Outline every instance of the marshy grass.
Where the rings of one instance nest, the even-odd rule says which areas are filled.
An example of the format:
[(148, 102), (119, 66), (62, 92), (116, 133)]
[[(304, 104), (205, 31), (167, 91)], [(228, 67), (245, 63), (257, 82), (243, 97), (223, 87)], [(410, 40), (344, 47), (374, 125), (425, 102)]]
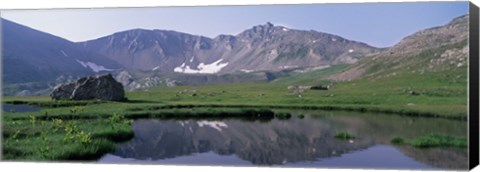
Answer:
[(109, 152), (113, 151), (116, 143), (123, 142), (131, 139), (134, 135), (129, 121), (122, 120), (113, 122), (102, 119), (89, 119), (63, 120), (58, 118), (54, 118), (50, 120), (40, 119), (32, 117), (28, 120), (8, 120), (3, 123), (4, 128), (2, 145), (4, 160), (23, 160), (27, 161), (62, 160), (94, 160)]
[(391, 139), (391, 143), (396, 144), (404, 144), (405, 142), (405, 140), (403, 138), (399, 137), (394, 137)]
[(37, 107), (48, 108), (68, 107), (77, 106), (83, 106), (97, 104), (103, 103), (107, 103), (109, 101), (93, 100), (81, 100), (77, 101), (65, 100), (30, 100), (26, 99), (28, 100), (5, 100), (2, 102), (6, 104), (19, 105), (29, 105)]
[(406, 140), (400, 137), (395, 137), (391, 139), (391, 143), (396, 144), (405, 144), (420, 148), (424, 148), (443, 147), (466, 148), (468, 147), (468, 142), (466, 138), (464, 137), (457, 137), (445, 135), (437, 134), (429, 134), (431, 135), (420, 136), (415, 138), (411, 140)]
[(279, 112), (281, 113), (276, 113), (275, 116), (277, 119), (284, 120), (290, 119), (292, 116), (290, 113), (284, 112)]
[(355, 136), (352, 134), (348, 132), (337, 132), (334, 136), (334, 138), (344, 140), (348, 140), (355, 139)]
[(411, 143), (410, 144), (416, 147), (424, 148), (437, 147), (452, 147), (463, 148), (467, 148), (468, 144), (467, 139), (462, 137), (457, 137), (442, 135), (436, 134), (432, 134), (426, 136), (418, 137), (409, 142)]

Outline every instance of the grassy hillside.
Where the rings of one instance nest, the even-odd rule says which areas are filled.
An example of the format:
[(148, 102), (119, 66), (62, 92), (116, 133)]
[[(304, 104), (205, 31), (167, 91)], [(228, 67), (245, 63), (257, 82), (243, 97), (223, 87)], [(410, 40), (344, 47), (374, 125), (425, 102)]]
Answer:
[(272, 83), (277, 84), (288, 85), (301, 84), (308, 85), (324, 83), (329, 83), (329, 81), (327, 81), (328, 77), (332, 75), (337, 73), (342, 72), (348, 67), (351, 66), (348, 64), (341, 64), (337, 65), (334, 65), (330, 67), (320, 70), (316, 70), (308, 72), (303, 73), (297, 72), (289, 75), (291, 76), (283, 77), (279, 78), (273, 81), (272, 82)]
[[(439, 116), (451, 116), (465, 118), (467, 110), (466, 108), (467, 100), (466, 80), (455, 76), (465, 75), (467, 69), (465, 66), (451, 71), (431, 72), (426, 72), (422, 74), (410, 73), (382, 78), (368, 78), (350, 81), (335, 82), (327, 81), (322, 79), (333, 73), (342, 71), (346, 66), (343, 65), (278, 79), (272, 82), (210, 85), (196, 86), (183, 86), (168, 88), (159, 88), (146, 91), (130, 92), (126, 94), (130, 102), (116, 103), (106, 103), (111, 105), (122, 104), (116, 111), (121, 112), (127, 107), (175, 105), (250, 105), (258, 107), (267, 106), (298, 107), (321, 107), (337, 109), (366, 110), (399, 113), (424, 113)], [(293, 85), (322, 85), (329, 84), (333, 87), (329, 90), (290, 90), (286, 87)], [(3, 101), (24, 100), (34, 99), (27, 97), (5, 97)], [(36, 97), (33, 102), (50, 102), (49, 97), (41, 98)], [(102, 108), (103, 112), (105, 103), (96, 105)]]

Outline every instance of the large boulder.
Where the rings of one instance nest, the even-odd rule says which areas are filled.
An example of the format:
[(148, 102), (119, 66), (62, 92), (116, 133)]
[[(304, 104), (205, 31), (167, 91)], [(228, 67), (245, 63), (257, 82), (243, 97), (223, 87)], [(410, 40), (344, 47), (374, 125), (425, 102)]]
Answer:
[(55, 87), (50, 95), (52, 99), (58, 100), (59, 99), (84, 100), (95, 99), (103, 100), (120, 101), (125, 100), (124, 94), (124, 89), (121, 83), (117, 82), (112, 76), (111, 74), (106, 74), (102, 75), (85, 77), (81, 78), (75, 82), (64, 84), (58, 85)]
[(50, 97), (52, 97), (52, 99), (70, 99), (71, 96), (76, 86), (76, 83), (74, 82), (66, 84), (62, 84), (55, 86), (51, 94), (50, 93)]

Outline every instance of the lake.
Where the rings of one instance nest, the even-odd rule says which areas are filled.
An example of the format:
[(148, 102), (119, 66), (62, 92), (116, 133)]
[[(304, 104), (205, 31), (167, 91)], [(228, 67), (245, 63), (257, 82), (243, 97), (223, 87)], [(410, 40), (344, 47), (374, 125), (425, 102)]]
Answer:
[[(455, 148), (437, 148), (421, 149), (406, 145), (395, 145), (390, 143), (391, 137), (398, 136), (409, 139), (432, 133), (466, 137), (467, 129), (467, 121), (461, 121), (431, 118), (416, 118), (393, 115), (345, 112), (315, 111), (289, 111), (293, 116), (288, 119), (273, 119), (266, 121), (245, 120), (237, 119), (213, 120), (170, 120), (144, 119), (135, 121), (132, 125), (135, 135), (131, 141), (117, 145), (115, 152), (106, 155), (99, 159), (99, 163), (158, 164), (191, 165), (255, 166), (320, 167), (338, 168), (425, 169), (431, 170), (440, 169), (468, 169), (468, 155), (466, 150)], [(342, 140), (333, 137), (339, 132), (348, 132), (354, 135), (355, 139)]]
[(42, 109), (34, 107), (33, 107), (29, 105), (25, 105), (21, 104), (20, 105), (6, 104), (2, 104), (2, 111), (5, 112), (30, 112), (39, 111)]

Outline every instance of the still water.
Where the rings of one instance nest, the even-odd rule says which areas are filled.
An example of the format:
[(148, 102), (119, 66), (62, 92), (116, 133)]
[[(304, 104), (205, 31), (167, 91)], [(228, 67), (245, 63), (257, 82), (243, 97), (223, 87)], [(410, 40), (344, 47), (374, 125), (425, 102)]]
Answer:
[[(391, 115), (343, 112), (301, 111), (292, 111), (293, 116), (289, 119), (273, 119), (266, 121), (251, 121), (236, 119), (214, 120), (166, 120), (148, 119), (135, 121), (132, 126), (136, 135), (131, 141), (118, 145), (115, 152), (106, 155), (99, 159), (99, 163), (157, 164), (188, 165), (258, 166), (322, 167), (336, 168), (429, 169), (467, 169), (467, 154), (466, 150), (447, 148), (440, 148), (420, 149), (409, 146), (399, 146), (390, 144), (390, 139), (394, 136), (399, 136), (407, 139), (433, 133), (460, 136), (465, 136), (467, 132), (466, 121), (462, 121), (428, 118), (414, 118)], [(341, 140), (334, 138), (335, 133), (346, 131), (355, 135), (355, 139)], [(299, 113), (305, 117), (298, 117)]]
[(34, 107), (33, 107), (29, 105), (18, 105), (6, 104), (2, 104), (2, 111), (5, 112), (30, 112), (39, 111), (42, 109)]

